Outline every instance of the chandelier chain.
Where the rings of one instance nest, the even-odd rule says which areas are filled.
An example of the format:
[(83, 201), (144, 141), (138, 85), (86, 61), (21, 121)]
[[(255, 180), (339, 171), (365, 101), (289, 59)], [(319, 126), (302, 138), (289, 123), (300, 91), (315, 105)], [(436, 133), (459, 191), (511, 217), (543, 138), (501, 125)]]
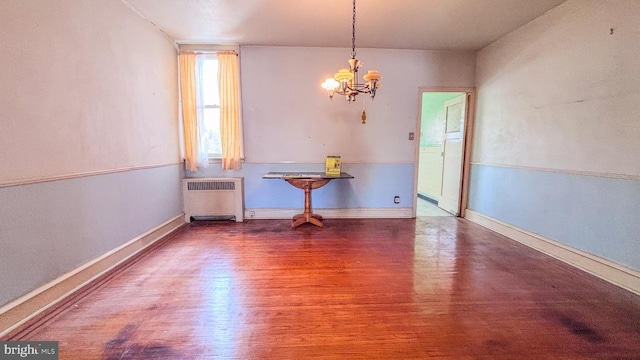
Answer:
[(353, 0), (353, 8), (352, 27), (352, 54), (351, 52), (352, 58), (356, 59), (355, 58), (356, 56), (355, 45), (355, 31), (356, 11), (356, 0)]

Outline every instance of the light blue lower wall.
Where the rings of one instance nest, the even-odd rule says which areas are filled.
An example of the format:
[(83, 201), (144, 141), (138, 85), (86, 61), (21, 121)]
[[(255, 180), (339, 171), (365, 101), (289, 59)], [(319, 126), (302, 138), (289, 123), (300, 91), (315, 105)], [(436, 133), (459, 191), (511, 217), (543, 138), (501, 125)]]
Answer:
[(182, 211), (180, 180), (182, 173), (182, 165), (174, 165), (164, 167), (145, 169), (0, 188), (0, 306), (94, 259), (179, 215)]
[(640, 181), (627, 179), (613, 178), (480, 165), (471, 165), (468, 209), (472, 210), (524, 230), (529, 231), (635, 270), (640, 271)]
[[(353, 164), (343, 163), (342, 171), (353, 175), (354, 179), (347, 179), (334, 180), (321, 188), (314, 190), (312, 200), (314, 208), (407, 208), (413, 206), (413, 189), (414, 163), (372, 164), (357, 163)], [(303, 192), (280, 179), (262, 179), (263, 175), (269, 172), (283, 172), (324, 171), (324, 164), (261, 164), (245, 163), (242, 170), (236, 171), (222, 171), (219, 164), (213, 164), (208, 167), (197, 172), (187, 172), (186, 177), (244, 177), (245, 191), (245, 209), (283, 209), (300, 208), (303, 200)], [(394, 196), (400, 196), (400, 204), (393, 203)]]

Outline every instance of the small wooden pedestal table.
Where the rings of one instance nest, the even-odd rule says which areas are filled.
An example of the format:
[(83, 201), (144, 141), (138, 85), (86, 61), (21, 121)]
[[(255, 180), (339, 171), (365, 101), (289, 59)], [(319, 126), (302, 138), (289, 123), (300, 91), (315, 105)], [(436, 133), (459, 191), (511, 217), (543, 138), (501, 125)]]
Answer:
[(325, 185), (330, 181), (334, 179), (349, 179), (354, 177), (343, 172), (338, 175), (327, 175), (321, 172), (286, 173), (280, 173), (270, 172), (262, 177), (266, 179), (283, 179), (294, 187), (304, 190), (304, 212), (293, 217), (292, 227), (294, 228), (305, 223), (310, 223), (320, 227), (323, 226), (321, 215), (313, 213), (311, 203), (311, 191)]

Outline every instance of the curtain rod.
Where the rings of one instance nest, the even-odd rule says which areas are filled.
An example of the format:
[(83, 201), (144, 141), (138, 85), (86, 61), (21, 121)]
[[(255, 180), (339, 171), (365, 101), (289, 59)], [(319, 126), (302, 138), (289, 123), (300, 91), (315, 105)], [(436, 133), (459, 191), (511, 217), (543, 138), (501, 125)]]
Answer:
[(237, 56), (239, 55), (237, 51), (233, 50), (180, 50), (179, 53), (182, 54), (186, 53), (203, 54), (209, 54), (228, 53), (232, 53), (236, 55)]
[(225, 51), (225, 50), (230, 51), (234, 51), (239, 54), (240, 49), (240, 45), (226, 45), (204, 44), (179, 44), (179, 50), (181, 51), (186, 50), (190, 50), (196, 52), (204, 52), (202, 53)]

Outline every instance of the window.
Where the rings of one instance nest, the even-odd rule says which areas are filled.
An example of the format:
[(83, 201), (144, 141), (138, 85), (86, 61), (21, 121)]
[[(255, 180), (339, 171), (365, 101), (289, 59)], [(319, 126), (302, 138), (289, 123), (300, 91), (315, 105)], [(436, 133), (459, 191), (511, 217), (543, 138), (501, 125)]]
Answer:
[(206, 167), (211, 159), (221, 159), (222, 170), (240, 170), (243, 157), (242, 122), (240, 102), (239, 63), (236, 51), (220, 51), (214, 54), (210, 53), (198, 53), (186, 50), (179, 53), (180, 96), (182, 111), (182, 120), (185, 168), (189, 171), (195, 171), (199, 168)]
[(222, 150), (220, 126), (220, 98), (218, 84), (218, 61), (215, 55), (206, 55), (198, 63), (202, 70), (198, 72), (202, 77), (195, 82), (200, 84), (201, 90), (202, 108), (203, 106), (202, 117), (201, 138), (209, 159), (218, 159), (222, 158)]
[(180, 80), (180, 103), (182, 118), (182, 133), (183, 137), (185, 169), (189, 171), (196, 171), (200, 168), (207, 167), (211, 158), (219, 159), (223, 170), (241, 170), (243, 157), (242, 122), (242, 110), (240, 106), (240, 72), (238, 56), (235, 51), (219, 51), (214, 54), (205, 54), (187, 50), (180, 52), (178, 61)]

